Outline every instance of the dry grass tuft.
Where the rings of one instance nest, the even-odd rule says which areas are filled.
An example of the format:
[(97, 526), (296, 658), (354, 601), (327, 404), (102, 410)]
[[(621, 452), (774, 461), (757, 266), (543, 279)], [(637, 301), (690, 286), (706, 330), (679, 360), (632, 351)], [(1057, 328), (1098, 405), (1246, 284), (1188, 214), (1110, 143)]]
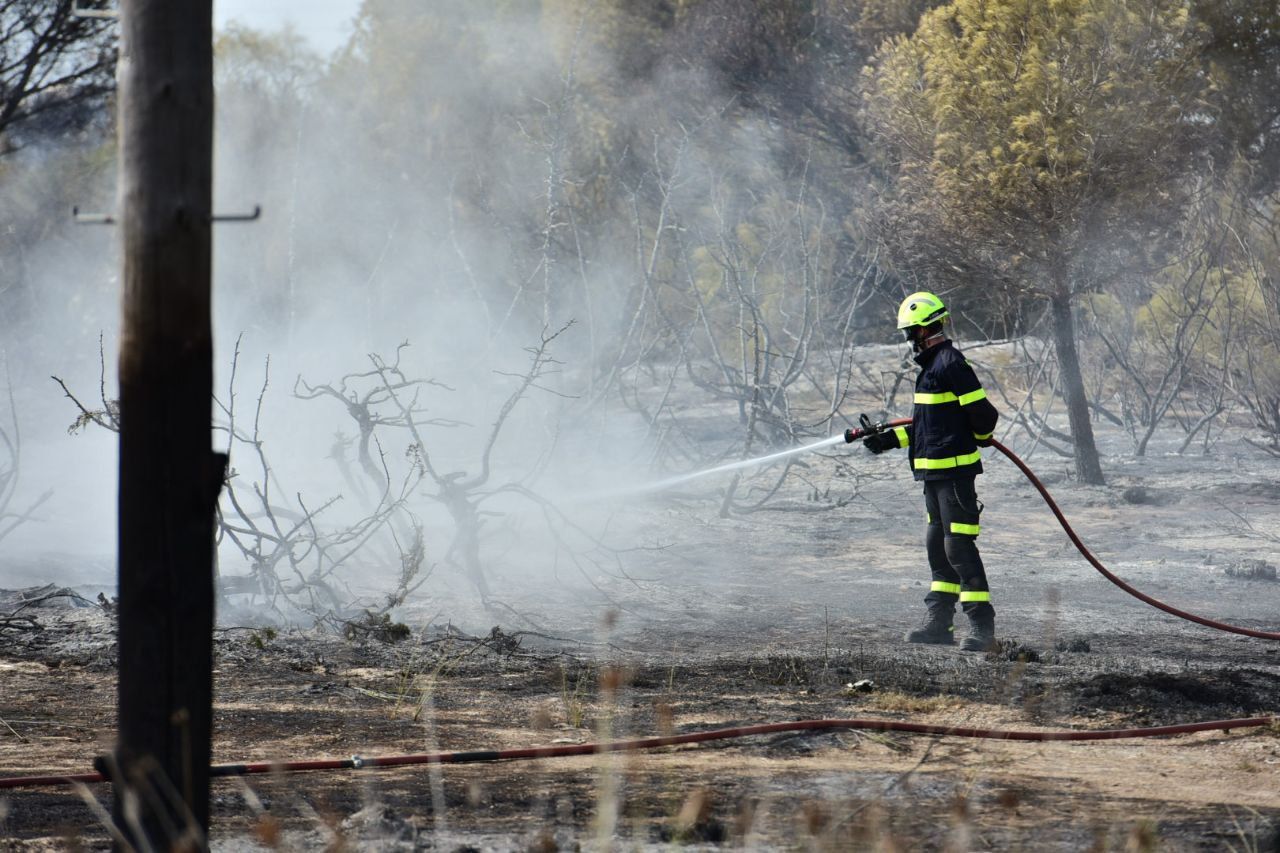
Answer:
[(931, 713), (959, 708), (966, 704), (965, 700), (957, 697), (944, 695), (930, 696), (917, 696), (891, 691), (886, 691), (868, 696), (867, 707), (881, 711), (911, 713)]

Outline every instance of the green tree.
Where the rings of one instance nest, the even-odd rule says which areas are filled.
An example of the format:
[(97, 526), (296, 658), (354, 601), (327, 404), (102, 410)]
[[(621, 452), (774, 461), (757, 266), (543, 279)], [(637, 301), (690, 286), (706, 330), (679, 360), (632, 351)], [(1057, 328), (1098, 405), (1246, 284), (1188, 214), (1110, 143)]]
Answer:
[(1195, 19), (1203, 24), (1208, 34), (1203, 55), (1206, 71), (1213, 84), (1212, 95), (1224, 144), (1221, 150), (1227, 157), (1237, 157), (1246, 164), (1244, 187), (1253, 197), (1264, 197), (1280, 188), (1280, 5), (1273, 0), (1200, 0), (1195, 5)]
[(1247, 209), (1247, 214), (1238, 217), (1232, 261), (1238, 269), (1227, 299), (1216, 306), (1215, 329), (1241, 343), (1233, 349), (1226, 384), (1231, 393), (1249, 412), (1266, 443), (1258, 445), (1280, 457), (1280, 320), (1280, 220), (1280, 199), (1273, 197), (1253, 206), (1236, 205), (1235, 212)]
[(1079, 294), (1095, 290), (1115, 273), (1155, 262), (1166, 237), (1174, 235), (1194, 182), (1184, 179), (1198, 164), (1212, 120), (1199, 67), (1203, 36), (1192, 20), (1189, 0), (958, 0), (926, 14), (914, 35), (887, 42), (867, 72), (866, 125), (879, 143), (886, 180), (870, 212), (898, 268), (938, 286), (971, 284), (985, 296), (1014, 294), (1047, 302), (1068, 411), (1078, 476), (1087, 483), (1103, 483), (1079, 363), (1072, 303)]

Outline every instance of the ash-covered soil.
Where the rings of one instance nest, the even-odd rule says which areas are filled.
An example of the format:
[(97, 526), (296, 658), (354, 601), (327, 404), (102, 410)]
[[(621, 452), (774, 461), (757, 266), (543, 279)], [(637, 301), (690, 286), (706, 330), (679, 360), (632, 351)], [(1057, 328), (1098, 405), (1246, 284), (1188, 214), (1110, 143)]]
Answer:
[[(992, 655), (904, 645), (899, 637), (919, 619), (929, 579), (921, 546), (923, 503), (900, 458), (874, 458), (844, 447), (807, 458), (760, 512), (720, 518), (717, 481), (691, 484), (675, 496), (638, 496), (611, 510), (628, 520), (616, 560), (535, 571), (515, 548), (494, 549), (491, 602), (482, 604), (460, 574), (440, 567), (420, 597), (392, 614), (412, 632), (403, 641), (351, 640), (317, 630), (265, 629), (241, 601), (224, 608), (217, 643), (216, 762), (521, 747), (809, 718), (870, 717), (1009, 729), (1089, 729), (1170, 724), (1280, 713), (1280, 643), (1218, 632), (1177, 619), (1124, 595), (1081, 560), (1028, 483), (994, 453), (978, 486), (985, 505), (982, 539), (1003, 644)], [(214, 847), (222, 850), (303, 849), (347, 843), (366, 849), (519, 850), (695, 847), (797, 849), (1273, 850), (1280, 844), (1280, 726), (1098, 744), (1018, 743), (853, 732), (763, 737), (619, 756), (267, 777), (214, 782)], [(1030, 459), (1092, 550), (1129, 583), (1183, 609), (1244, 626), (1280, 630), (1280, 585), (1265, 569), (1279, 564), (1280, 460), (1224, 440), (1210, 456), (1125, 457), (1117, 436), (1104, 436), (1109, 485), (1083, 488), (1068, 476), (1068, 462), (1039, 453)], [(0, 627), (0, 763), (4, 775), (84, 771), (112, 742), (115, 658), (113, 618), (86, 588), (83, 600), (55, 598)], [(0, 807), (0, 851), (106, 845), (107, 834), (77, 793), (53, 788), (9, 792)], [(109, 805), (109, 790), (99, 784), (90, 794)]]

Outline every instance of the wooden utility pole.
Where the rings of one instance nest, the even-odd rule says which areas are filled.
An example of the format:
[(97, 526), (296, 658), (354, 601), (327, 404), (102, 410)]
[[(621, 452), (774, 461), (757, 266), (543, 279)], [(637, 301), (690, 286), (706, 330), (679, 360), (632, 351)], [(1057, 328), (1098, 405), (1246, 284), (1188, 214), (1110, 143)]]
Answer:
[(212, 0), (122, 0), (119, 79), (119, 214), (123, 243), (123, 320), (118, 368), (121, 418), (119, 469), (119, 732), (114, 769), (117, 822), (139, 849), (200, 848), (208, 835), (211, 743), (214, 513), (224, 460), (212, 451), (211, 211), (213, 122)]

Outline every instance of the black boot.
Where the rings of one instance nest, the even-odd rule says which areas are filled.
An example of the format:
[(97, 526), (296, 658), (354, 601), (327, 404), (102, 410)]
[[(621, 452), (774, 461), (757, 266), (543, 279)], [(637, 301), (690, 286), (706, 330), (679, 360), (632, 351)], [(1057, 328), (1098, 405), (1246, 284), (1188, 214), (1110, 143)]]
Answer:
[(969, 614), (970, 633), (961, 644), (961, 651), (978, 651), (987, 652), (996, 650), (996, 641), (994, 625), (994, 614), (989, 609)]
[(919, 628), (911, 631), (905, 635), (905, 641), (911, 643), (954, 645), (953, 609), (934, 606), (930, 608), (924, 624)]

